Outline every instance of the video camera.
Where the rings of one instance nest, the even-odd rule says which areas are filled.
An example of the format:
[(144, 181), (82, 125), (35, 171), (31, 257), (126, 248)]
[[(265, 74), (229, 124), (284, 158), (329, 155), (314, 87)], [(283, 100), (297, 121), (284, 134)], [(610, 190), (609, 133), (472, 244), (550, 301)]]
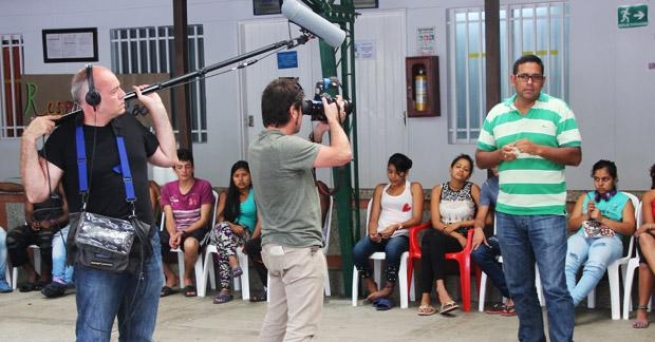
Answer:
[[(337, 90), (338, 94), (338, 89), (341, 85), (337, 77), (330, 77), (316, 83), (314, 99), (312, 100), (304, 100), (302, 103), (302, 113), (306, 115), (311, 115), (311, 121), (327, 121), (324, 111), (323, 104), (321, 100), (324, 96), (327, 100), (329, 104), (337, 100), (330, 95), (324, 91), (326, 91), (333, 88)], [(350, 101), (344, 98), (344, 109), (347, 115), (351, 114), (353, 109), (352, 104)]]

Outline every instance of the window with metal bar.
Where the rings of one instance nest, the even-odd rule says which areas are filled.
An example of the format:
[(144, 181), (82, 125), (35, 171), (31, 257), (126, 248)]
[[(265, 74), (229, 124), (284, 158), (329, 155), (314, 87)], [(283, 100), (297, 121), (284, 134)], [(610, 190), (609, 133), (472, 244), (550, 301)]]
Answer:
[[(175, 56), (173, 43), (174, 33), (172, 26), (163, 26), (155, 27), (146, 27), (114, 29), (110, 30), (110, 35), (112, 66), (113, 71), (119, 74), (150, 73), (170, 73), (173, 68)], [(189, 82), (190, 94), (190, 104), (192, 135), (192, 142), (207, 142), (207, 131), (205, 85), (205, 80), (201, 77)], [(197, 70), (204, 67), (204, 37), (202, 25), (188, 25), (188, 34), (189, 70)], [(176, 134), (179, 134), (177, 116), (171, 115), (172, 124)], [(174, 87), (171, 92), (182, 91), (182, 88)], [(170, 98), (175, 102), (175, 95)]]
[[(569, 7), (567, 2), (540, 3), (501, 5), (500, 9), (501, 75), (501, 96), (505, 99), (514, 93), (509, 79), (514, 61), (524, 54), (535, 54), (544, 61), (544, 74), (547, 78), (542, 91), (567, 101), (569, 97)], [(479, 7), (450, 9), (448, 13), (449, 109), (449, 143), (454, 144), (476, 143), (486, 112), (486, 83), (484, 8)]]
[(23, 39), (21, 35), (0, 35), (0, 48), (2, 51), (2, 55), (0, 59), (0, 77), (3, 81), (0, 85), (0, 138), (16, 138), (21, 136), (24, 128), (24, 122), (22, 106), (20, 80), (23, 73)]

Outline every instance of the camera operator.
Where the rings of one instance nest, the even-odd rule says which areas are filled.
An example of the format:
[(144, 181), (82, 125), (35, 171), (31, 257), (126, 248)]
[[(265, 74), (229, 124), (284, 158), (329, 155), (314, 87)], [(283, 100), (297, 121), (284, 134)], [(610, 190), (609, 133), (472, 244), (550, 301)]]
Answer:
[(329, 129), (331, 145), (327, 146), (308, 141), (297, 136), (302, 124), (302, 103), (305, 95), (302, 89), (295, 81), (288, 79), (276, 79), (267, 85), (262, 95), (262, 117), (265, 128), (250, 145), (248, 153), (253, 186), (257, 189), (256, 198), (262, 222), (262, 256), (270, 275), (269, 289), (270, 301), (261, 332), (260, 341), (280, 341), (284, 340), (305, 341), (313, 339), (317, 333), (322, 311), (325, 258), (322, 252), (321, 214), (317, 190), (312, 173), (312, 168), (340, 166), (349, 163), (352, 159), (351, 145), (339, 122), (346, 117), (343, 100), (339, 95), (335, 104), (322, 99), (326, 121), (318, 123), (317, 136)]

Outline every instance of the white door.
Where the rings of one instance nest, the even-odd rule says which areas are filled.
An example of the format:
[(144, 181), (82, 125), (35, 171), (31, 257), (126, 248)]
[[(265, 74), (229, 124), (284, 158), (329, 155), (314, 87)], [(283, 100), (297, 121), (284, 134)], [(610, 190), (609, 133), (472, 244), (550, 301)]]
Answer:
[[(357, 18), (355, 29), (355, 42), (361, 42), (374, 49), (374, 56), (359, 58), (355, 61), (359, 149), (358, 153), (360, 186), (364, 188), (373, 188), (377, 183), (386, 181), (386, 164), (390, 155), (396, 152), (407, 153), (408, 147), (407, 129), (405, 123), (405, 72), (404, 59), (406, 55), (405, 11), (377, 12), (365, 12)], [(248, 143), (263, 129), (260, 104), (261, 94), (265, 86), (273, 79), (279, 77), (298, 77), (307, 97), (313, 96), (315, 83), (322, 79), (320, 56), (317, 39), (297, 48), (298, 68), (286, 69), (278, 69), (277, 58), (274, 54), (243, 70), (240, 79), (244, 124), (242, 134), (245, 157)], [(297, 37), (299, 33), (298, 27), (282, 18), (268, 21), (259, 20), (239, 23), (240, 47), (241, 54), (255, 50), (279, 41)], [(305, 117), (300, 135), (305, 136), (309, 134), (311, 124), (309, 118)], [(321, 169), (318, 177), (331, 185), (329, 169)], [(247, 125), (249, 117), (253, 118), (253, 128)]]
[(374, 188), (377, 183), (387, 182), (386, 170), (388, 158), (395, 152), (408, 153), (408, 141), (405, 117), (406, 108), (405, 87), (406, 28), (404, 11), (380, 12), (365, 12), (356, 19), (355, 26), (355, 43), (359, 51), (355, 61), (357, 108), (357, 118), (359, 174), (361, 188)]
[[(240, 89), (242, 93), (244, 126), (242, 133), (245, 158), (249, 143), (264, 128), (261, 117), (261, 95), (266, 85), (274, 79), (281, 77), (293, 77), (299, 79), (307, 97), (312, 96), (315, 83), (320, 79), (320, 54), (318, 50), (318, 41), (314, 39), (307, 43), (290, 50), (282, 49), (281, 51), (292, 51), (297, 53), (297, 68), (287, 68), (279, 69), (276, 51), (263, 54), (255, 58), (259, 58), (256, 64), (249, 66), (243, 70), (240, 76)], [(240, 44), (239, 48), (240, 54), (248, 53), (275, 43), (300, 36), (299, 28), (295, 24), (290, 25), (286, 19), (279, 19), (268, 21), (261, 20), (244, 22), (239, 24)], [(300, 135), (308, 136), (310, 129), (310, 118), (305, 116)]]

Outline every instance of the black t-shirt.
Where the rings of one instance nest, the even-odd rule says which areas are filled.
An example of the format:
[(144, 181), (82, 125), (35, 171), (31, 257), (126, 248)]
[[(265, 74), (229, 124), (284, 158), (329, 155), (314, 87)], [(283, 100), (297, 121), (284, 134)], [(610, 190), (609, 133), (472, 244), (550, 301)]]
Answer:
[[(117, 144), (112, 124), (101, 127), (96, 127), (83, 125), (87, 162), (89, 192), (87, 211), (106, 216), (127, 219), (131, 212), (131, 206), (126, 200), (125, 188), (121, 172)], [(157, 138), (131, 115), (124, 114), (114, 119), (121, 128), (121, 132), (124, 138), (134, 185), (134, 190), (137, 198), (136, 205), (137, 216), (144, 222), (150, 224), (154, 223), (149, 194), (147, 171), (147, 158), (154, 154), (158, 146)], [(82, 201), (79, 191), (78, 171), (75, 132), (75, 119), (64, 123), (56, 129), (46, 142), (42, 155), (50, 162), (64, 171), (62, 180), (71, 213), (81, 211)]]

